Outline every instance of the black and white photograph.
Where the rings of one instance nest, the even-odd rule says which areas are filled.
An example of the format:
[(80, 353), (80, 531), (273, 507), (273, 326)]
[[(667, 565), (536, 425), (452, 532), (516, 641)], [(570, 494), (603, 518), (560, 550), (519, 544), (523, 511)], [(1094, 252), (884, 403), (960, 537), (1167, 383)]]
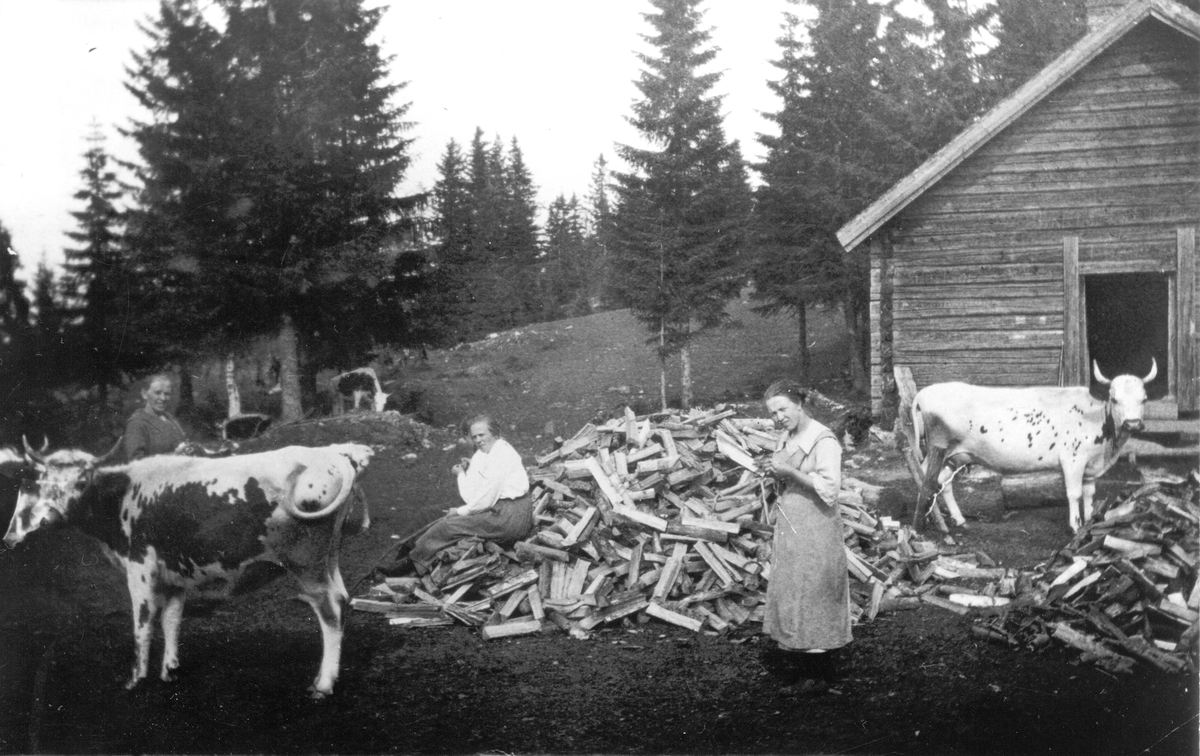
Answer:
[(0, 754), (857, 754), (865, 756), (1194, 756), (1200, 740), (1200, 0), (0, 0), (0, 709)]

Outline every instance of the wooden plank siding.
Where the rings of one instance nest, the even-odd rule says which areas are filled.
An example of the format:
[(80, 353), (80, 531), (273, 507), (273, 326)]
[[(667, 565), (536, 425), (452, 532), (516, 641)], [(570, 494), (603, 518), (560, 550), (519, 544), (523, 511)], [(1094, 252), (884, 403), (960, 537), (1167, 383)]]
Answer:
[[(1177, 278), (1182, 228), (1200, 226), (1200, 75), (1196, 41), (1152, 18), (1141, 22), (915, 198), (872, 235), (889, 234), (890, 260), (871, 262), (872, 406), (882, 407), (880, 345), (889, 344), (894, 365), (910, 368), (918, 386), (949, 379), (996, 385), (1058, 384), (1066, 373), (1070, 383), (1087, 381), (1061, 365), (1067, 330), (1086, 344), (1086, 329), (1064, 316), (1064, 238), (1076, 238), (1075, 276), (1115, 272), (1159, 272)], [(881, 303), (881, 272), (892, 269), (891, 302)], [(879, 337), (881, 306), (893, 325), (890, 334)], [(1194, 314), (1200, 302), (1179, 299)], [(1181, 350), (1194, 362), (1194, 349)]]

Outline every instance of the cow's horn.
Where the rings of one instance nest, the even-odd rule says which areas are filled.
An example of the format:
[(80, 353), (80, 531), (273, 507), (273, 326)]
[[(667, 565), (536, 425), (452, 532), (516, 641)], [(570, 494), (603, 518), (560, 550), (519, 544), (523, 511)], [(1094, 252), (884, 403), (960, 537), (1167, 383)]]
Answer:
[(103, 465), (120, 452), (123, 442), (123, 436), (121, 436), (107, 453), (96, 459), (95, 464), (97, 466)]
[(1152, 381), (1157, 374), (1157, 366), (1156, 359), (1152, 357), (1152, 365), (1151, 369), (1149, 373), (1146, 377), (1142, 379), (1143, 383), (1148, 383)]
[(1105, 385), (1110, 385), (1111, 381), (1103, 376), (1100, 371), (1097, 361), (1093, 360), (1094, 374), (1097, 380), (1101, 383)]
[(24, 449), (27, 457), (38, 463), (44, 463), (44, 459), (41, 452), (45, 452), (48, 445), (48, 438), (40, 453), (34, 450), (29, 444), (25, 435), (23, 435), (22, 438)]

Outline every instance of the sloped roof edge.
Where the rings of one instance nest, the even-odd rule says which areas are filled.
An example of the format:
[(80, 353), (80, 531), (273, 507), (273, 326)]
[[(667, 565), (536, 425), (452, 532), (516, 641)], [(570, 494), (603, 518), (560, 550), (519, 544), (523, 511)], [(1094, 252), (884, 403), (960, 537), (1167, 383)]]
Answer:
[(1200, 15), (1171, 0), (1137, 0), (1118, 12), (1099, 28), (1085, 36), (1044, 69), (968, 127), (911, 173), (901, 179), (862, 212), (839, 229), (836, 235), (843, 248), (850, 251), (866, 240), (889, 220), (993, 137), (1003, 130), (1145, 19), (1152, 17), (1184, 34), (1200, 41)]

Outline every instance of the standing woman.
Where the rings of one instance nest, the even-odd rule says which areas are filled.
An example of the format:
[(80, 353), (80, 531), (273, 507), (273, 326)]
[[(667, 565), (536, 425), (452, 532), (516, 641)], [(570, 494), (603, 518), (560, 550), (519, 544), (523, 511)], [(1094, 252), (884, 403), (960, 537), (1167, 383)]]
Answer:
[(141, 394), (144, 403), (143, 407), (134, 412), (127, 422), (123, 442), (127, 460), (131, 461), (149, 456), (174, 452), (186, 439), (186, 435), (178, 422), (167, 409), (173, 395), (173, 384), (170, 375), (160, 373), (151, 376)]
[(763, 464), (763, 472), (778, 482), (771, 569), (764, 618), (764, 630), (778, 645), (775, 666), (789, 687), (799, 694), (823, 692), (834, 678), (834, 652), (850, 642), (849, 585), (838, 496), (841, 483), (841, 445), (829, 429), (811, 418), (803, 408), (809, 392), (794, 381), (783, 380), (773, 383), (763, 396), (770, 416), (782, 433), (775, 453)]

